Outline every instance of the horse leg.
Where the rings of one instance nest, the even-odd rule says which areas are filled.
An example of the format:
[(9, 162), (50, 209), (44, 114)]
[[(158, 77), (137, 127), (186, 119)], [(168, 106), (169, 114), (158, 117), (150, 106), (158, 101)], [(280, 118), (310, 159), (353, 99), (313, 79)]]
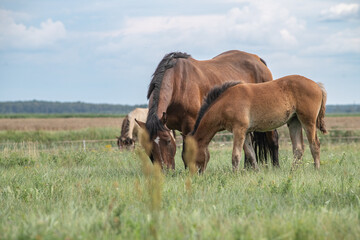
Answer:
[(291, 140), (293, 149), (293, 155), (294, 159), (293, 164), (293, 168), (296, 168), (300, 161), (303, 155), (304, 149), (303, 139), (302, 132), (302, 126), (300, 122), (297, 118), (293, 118), (288, 122), (288, 126)]
[(271, 158), (273, 166), (278, 167), (280, 167), (279, 162), (278, 154), (279, 146), (278, 142), (279, 140), (279, 136), (277, 131), (276, 129), (273, 131), (266, 132), (266, 135), (267, 141), (269, 145), (271, 156)]
[[(245, 152), (244, 150), (244, 168), (248, 168), (252, 166), (252, 161), (251, 156), (248, 155), (246, 150)], [(254, 140), (254, 133), (248, 133), (250, 136), (251, 142), (255, 141)], [(255, 151), (255, 145), (251, 144), (251, 145)], [(255, 154), (255, 159), (256, 157), (256, 152)], [(245, 146), (244, 147), (245, 149)], [(257, 159), (256, 160), (257, 162)]]
[[(248, 160), (251, 162), (251, 166), (255, 169), (256, 169), (257, 171), (258, 167), (256, 159), (256, 155), (252, 144), (252, 141), (250, 133), (248, 133), (245, 138), (244, 147), (245, 156), (248, 156)], [(244, 161), (244, 168), (248, 167)]]
[(185, 150), (186, 152), (185, 147), (185, 135), (183, 135), (183, 143), (182, 154), (182, 158), (184, 165), (185, 169), (187, 169), (187, 167), (188, 167), (184, 157), (185, 155)]
[(309, 145), (313, 159), (314, 159), (314, 165), (316, 169), (319, 169), (320, 165), (320, 142), (317, 135), (315, 122), (312, 124), (305, 126), (305, 131), (308, 139)]
[(241, 149), (242, 149), (244, 145), (246, 132), (242, 130), (238, 129), (234, 129), (233, 132), (233, 139), (234, 137), (233, 143), (232, 162), (233, 169), (234, 171), (238, 170), (238, 168), (241, 158)]

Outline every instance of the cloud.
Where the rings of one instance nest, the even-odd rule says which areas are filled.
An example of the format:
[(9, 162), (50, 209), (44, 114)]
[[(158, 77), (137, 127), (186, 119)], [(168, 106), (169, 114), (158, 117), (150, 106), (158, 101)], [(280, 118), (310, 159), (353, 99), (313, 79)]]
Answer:
[(328, 9), (321, 11), (321, 16), (322, 14), (323, 19), (328, 20), (339, 20), (353, 18), (359, 16), (359, 12), (360, 8), (359, 4), (354, 4), (356, 3), (350, 4), (341, 3), (341, 4), (336, 5), (331, 7)]
[(27, 26), (21, 23), (17, 23), (16, 20), (22, 15), (20, 14), (4, 10), (0, 10), (0, 49), (13, 48), (28, 49), (48, 47), (56, 43), (57, 41), (66, 37), (66, 30), (64, 24), (60, 21), (54, 21), (50, 18), (45, 21), (41, 22), (39, 27)]
[(282, 29), (280, 32), (282, 39), (289, 44), (294, 45), (298, 44), (297, 43), (297, 39), (286, 29)]
[(298, 43), (298, 37), (305, 28), (304, 22), (299, 20), (294, 16), (285, 8), (280, 5), (251, 2), (249, 2), (241, 7), (236, 7), (223, 14), (186, 15), (168, 16), (130, 17), (125, 19), (123, 27), (120, 29), (103, 33), (98, 33), (99, 37), (107, 38), (106, 44), (98, 48), (99, 51), (111, 52), (123, 49), (127, 44), (136, 45), (156, 45), (163, 44), (162, 46), (170, 44), (175, 45), (211, 48), (215, 46), (232, 44), (237, 46), (252, 45), (270, 46), (280, 49), (284, 49), (292, 47)]
[(332, 54), (360, 54), (360, 28), (355, 28), (353, 29), (345, 29), (341, 31), (337, 32), (326, 37), (320, 44), (309, 46), (304, 52), (308, 54), (314, 54), (314, 52), (325, 55)]

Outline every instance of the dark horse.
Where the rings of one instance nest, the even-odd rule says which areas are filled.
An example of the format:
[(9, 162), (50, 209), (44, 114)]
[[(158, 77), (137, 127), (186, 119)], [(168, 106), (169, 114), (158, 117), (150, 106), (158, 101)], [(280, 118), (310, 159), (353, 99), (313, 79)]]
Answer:
[[(223, 53), (209, 60), (198, 61), (185, 53), (175, 52), (167, 54), (161, 61), (156, 69), (149, 87), (147, 97), (149, 100), (149, 111), (146, 123), (139, 124), (148, 131), (153, 147), (150, 157), (153, 162), (155, 161), (172, 168), (175, 168), (174, 158), (176, 147), (171, 138), (169, 129), (175, 129), (181, 131), (183, 135), (188, 134), (193, 128), (200, 108), (207, 93), (214, 87), (233, 80), (238, 79), (248, 83), (258, 83), (267, 82), (273, 80), (271, 72), (267, 67), (265, 61), (260, 58), (256, 55), (236, 50), (232, 50)], [(265, 157), (270, 150), (273, 165), (278, 166), (278, 136), (276, 131), (272, 131), (262, 135), (265, 140), (258, 142), (260, 148), (264, 150), (262, 155)], [(187, 166), (184, 160), (185, 168)]]

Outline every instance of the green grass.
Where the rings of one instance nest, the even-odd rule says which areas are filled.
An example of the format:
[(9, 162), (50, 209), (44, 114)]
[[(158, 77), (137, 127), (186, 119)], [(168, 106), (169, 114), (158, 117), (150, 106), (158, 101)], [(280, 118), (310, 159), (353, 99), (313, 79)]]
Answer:
[(295, 172), (290, 175), (291, 159), (291, 151), (288, 145), (281, 146), (280, 156), (281, 170), (263, 167), (257, 172), (250, 170), (234, 173), (231, 169), (231, 146), (211, 147), (211, 158), (204, 176), (191, 176), (183, 168), (180, 149), (176, 152), (176, 171), (167, 171), (162, 174), (152, 167), (149, 160), (143, 161), (136, 152), (125, 151), (121, 152), (104, 144), (100, 144), (84, 153), (81, 149), (65, 148), (39, 150), (36, 144), (24, 144), (13, 148), (7, 147), (0, 152), (0, 239), (360, 239), (360, 144), (323, 144), (321, 151), (322, 164), (320, 171), (315, 171), (307, 144), (302, 166)]
[(101, 128), (88, 128), (76, 130), (52, 131), (39, 130), (33, 131), (24, 131), (12, 130), (0, 131), (0, 143), (13, 142), (19, 143), (24, 142), (30, 141), (32, 142), (47, 143), (49, 144), (55, 141), (65, 141), (90, 140), (94, 140), (115, 139), (115, 137), (120, 135), (121, 128), (107, 127)]

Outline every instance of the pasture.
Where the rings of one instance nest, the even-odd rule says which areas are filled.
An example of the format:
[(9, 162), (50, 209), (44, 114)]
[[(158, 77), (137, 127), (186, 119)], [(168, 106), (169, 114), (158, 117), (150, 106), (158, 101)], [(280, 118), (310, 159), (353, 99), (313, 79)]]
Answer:
[[(279, 154), (281, 169), (262, 166), (259, 172), (244, 170), (234, 173), (231, 166), (231, 145), (224, 143), (213, 143), (210, 148), (211, 158), (205, 174), (201, 176), (193, 175), (184, 170), (179, 146), (176, 155), (176, 170), (162, 172), (151, 164), (140, 148), (133, 151), (120, 151), (115, 148), (117, 142), (94, 142), (84, 150), (81, 143), (65, 144), (60, 140), (103, 139), (114, 138), (113, 133), (119, 134), (121, 122), (117, 125), (107, 125), (105, 129), (96, 127), (88, 129), (76, 128), (66, 129), (23, 129), (9, 128), (0, 130), (1, 153), (0, 158), (0, 239), (206, 239), (360, 239), (360, 142), (350, 138), (345, 141), (330, 141), (321, 135), (321, 166), (319, 171), (314, 171), (312, 158), (306, 142), (303, 163), (295, 172), (290, 172), (292, 160), (291, 146), (287, 140), (281, 140)], [(359, 118), (337, 117), (326, 119), (329, 131), (333, 130), (339, 136), (354, 136), (360, 128)], [(19, 138), (8, 141), (10, 134), (16, 134)], [(282, 138), (286, 138), (286, 130), (282, 128), (280, 134)], [(24, 141), (26, 133), (32, 142)], [(71, 126), (67, 121), (63, 128)], [(93, 136), (88, 132), (99, 133)], [(39, 136), (51, 136), (43, 139)]]

